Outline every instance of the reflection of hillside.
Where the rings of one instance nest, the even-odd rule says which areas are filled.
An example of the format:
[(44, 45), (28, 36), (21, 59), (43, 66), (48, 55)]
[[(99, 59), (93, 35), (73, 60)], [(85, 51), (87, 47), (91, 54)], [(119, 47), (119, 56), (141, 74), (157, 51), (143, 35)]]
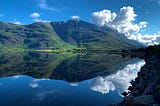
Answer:
[(115, 72), (120, 69), (124, 68), (127, 63), (126, 61), (130, 59), (131, 58), (127, 58), (129, 57), (124, 58), (120, 55), (112, 54), (113, 55), (106, 54), (100, 53), (102, 54), (96, 54), (90, 53), (84, 56), (79, 56), (67, 59), (57, 66), (50, 77), (52, 79), (56, 79), (65, 80), (71, 82), (77, 82), (85, 80), (98, 76), (108, 75)]
[(1, 55), (0, 58), (0, 77), (5, 77), (15, 75), (28, 75), (37, 78), (48, 78), (57, 65), (63, 61), (64, 60), (77, 54), (66, 53), (60, 54), (56, 54), (38, 53), (31, 52), (29, 53), (19, 54), (17, 53), (13, 54), (9, 54)]
[(105, 76), (113, 73), (125, 67), (128, 62), (127, 61), (131, 59), (128, 57), (124, 58), (120, 55), (115, 54), (99, 53), (98, 54), (94, 53), (82, 54), (77, 56), (77, 54), (69, 53), (59, 53), (61, 54), (55, 53), (46, 53), (28, 52), (30, 53), (16, 54), (9, 54), (1, 55), (0, 58), (0, 77), (5, 77), (15, 75), (27, 75), (31, 76), (35, 78), (48, 78), (52, 79), (65, 80), (69, 82), (77, 82), (93, 78), (97, 76)]

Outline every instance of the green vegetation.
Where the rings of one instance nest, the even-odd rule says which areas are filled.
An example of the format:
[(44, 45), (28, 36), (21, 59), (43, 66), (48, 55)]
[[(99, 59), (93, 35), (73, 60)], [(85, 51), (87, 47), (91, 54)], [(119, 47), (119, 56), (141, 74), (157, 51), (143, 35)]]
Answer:
[(63, 40), (68, 43), (72, 45), (74, 45), (78, 47), (87, 49), (88, 50), (95, 50), (93, 51), (100, 50), (108, 50), (106, 51), (113, 50), (118, 50), (127, 49), (136, 48), (139, 46), (141, 46), (141, 44), (137, 45), (137, 42), (129, 40), (123, 35), (114, 30), (110, 28), (107, 28), (99, 27), (93, 24), (88, 23), (83, 21), (74, 20), (70, 20), (65, 22), (64, 21), (60, 22), (51, 22), (51, 24), (53, 27), (58, 36)]
[(0, 22), (0, 44), (1, 50), (12, 51), (16, 51), (20, 49), (21, 50), (30, 50), (37, 49), (35, 50), (50, 49), (55, 49), (68, 50), (76, 48), (76, 47), (65, 42), (58, 37), (49, 23), (36, 23), (29, 25), (24, 25), (26, 26), (20, 25), (16, 25), (8, 23)]
[(113, 73), (120, 69), (125, 68), (123, 67), (127, 64), (124, 63), (131, 59), (128, 57), (124, 58), (120, 55), (118, 55), (114, 54), (110, 55), (106, 53), (96, 54), (98, 53), (88, 53), (84, 55), (79, 54), (77, 57), (72, 57), (65, 60), (58, 65), (52, 73), (51, 77), (49, 78), (54, 79), (52, 78), (56, 79), (65, 80), (71, 82), (77, 82), (85, 80), (92, 78), (96, 76), (100, 76), (112, 74)]
[(54, 53), (31, 52), (23, 52), (21, 53), (10, 53), (0, 54), (0, 61), (1, 65), (0, 70), (0, 77), (6, 77), (16, 75), (27, 75), (31, 76), (35, 78), (43, 78), (58, 79), (65, 80), (70, 82), (74, 82), (81, 81), (92, 78), (99, 75), (107, 75), (115, 72), (120, 69), (124, 68), (130, 58), (128, 57), (123, 58), (121, 55), (114, 54), (110, 55), (106, 53), (96, 54), (98, 53), (74, 53), (70, 52)]
[(138, 47), (135, 42), (133, 44), (133, 41), (129, 40), (123, 35), (112, 29), (108, 28), (102, 28), (92, 24), (82, 21), (69, 20), (69, 21), (45, 23), (43, 22), (34, 23), (29, 25), (17, 25), (9, 23), (1, 22), (0, 23), (0, 50), (3, 51), (7, 51), (11, 52), (18, 51), (34, 51), (55, 52), (59, 52), (70, 51), (74, 52), (89, 51), (118, 50), (127, 49), (137, 48)]
[(5, 77), (15, 75), (29, 75), (33, 77), (40, 78), (49, 78), (49, 77), (52, 73), (52, 72), (57, 66), (58, 65), (63, 61), (68, 58), (73, 57), (77, 55), (76, 53), (62, 52), (64, 53), (48, 53), (30, 52), (22, 52), (20, 53), (10, 53), (0, 54), (0, 60), (1, 64), (0, 71), (0, 77)]

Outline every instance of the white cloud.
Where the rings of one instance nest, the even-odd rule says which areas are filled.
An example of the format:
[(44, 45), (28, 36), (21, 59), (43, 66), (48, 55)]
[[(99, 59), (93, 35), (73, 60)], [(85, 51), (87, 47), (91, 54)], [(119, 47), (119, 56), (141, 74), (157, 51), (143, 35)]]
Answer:
[(142, 21), (138, 23), (135, 23), (135, 22), (137, 15), (134, 11), (134, 8), (130, 6), (126, 7), (122, 7), (119, 12), (120, 13), (111, 12), (111, 10), (107, 10), (105, 9), (101, 11), (92, 13), (92, 18), (94, 22), (100, 26), (107, 26), (115, 29), (119, 32), (124, 34), (127, 38), (139, 41), (140, 42), (147, 45), (150, 45), (157, 44), (159, 40), (160, 42), (159, 34), (151, 34), (153, 35), (143, 34), (145, 35), (140, 34), (140, 31), (144, 31), (145, 28), (147, 28), (147, 24), (149, 24), (145, 21)]
[(78, 83), (70, 83), (70, 86), (77, 87), (78, 85)]
[(34, 18), (39, 18), (40, 16), (40, 14), (36, 12), (33, 13), (29, 15), (31, 16), (29, 17)]
[(18, 21), (15, 19), (14, 19), (13, 23), (15, 24), (22, 25), (22, 23)]
[(41, 81), (38, 79), (34, 79), (30, 82), (32, 83), (29, 83), (29, 86), (32, 88), (38, 88), (39, 86), (38, 81)]
[(42, 78), (40, 79), (34, 79), (34, 82), (43, 81), (51, 80), (48, 78)]
[(38, 7), (42, 9), (47, 10), (58, 12), (60, 10), (58, 9), (57, 8), (48, 6), (48, 3), (47, 5), (46, 0), (40, 0), (40, 4), (39, 2)]
[(132, 62), (132, 64), (128, 64), (124, 69), (117, 71), (117, 73), (104, 77), (98, 77), (95, 79), (91, 81), (91, 88), (94, 92), (95, 91), (99, 92), (103, 94), (109, 93), (109, 91), (114, 91), (115, 89), (119, 89), (118, 90), (120, 94), (127, 90), (130, 85), (130, 81), (135, 79), (136, 76), (137, 78), (137, 72), (140, 71), (141, 66), (142, 66), (146, 63), (142, 60), (141, 60), (138, 62), (133, 64)]
[(18, 21), (14, 22), (14, 24), (16, 24), (21, 25), (22, 23)]
[(133, 38), (130, 39), (133, 39), (143, 43), (143, 44), (150, 45), (155, 45), (159, 44), (160, 38), (160, 31), (159, 33), (153, 34), (143, 34), (145, 35), (140, 34), (129, 36)]
[(38, 83), (31, 83), (28, 85), (32, 88), (36, 88), (39, 87)]
[(22, 75), (16, 75), (11, 77), (10, 78), (14, 80), (15, 80), (20, 78), (24, 76)]
[(117, 15), (114, 11), (113, 13), (109, 10), (104, 10), (97, 12), (92, 13), (92, 17), (93, 21), (97, 23), (98, 25), (103, 26), (108, 26), (118, 30), (120, 32), (126, 35), (126, 36), (130, 36), (130, 35), (138, 33), (141, 28), (147, 27), (147, 22), (144, 21), (139, 23), (140, 24), (134, 24), (135, 18), (137, 16), (134, 12), (134, 11), (133, 7), (127, 6), (129, 7), (122, 7)]
[(71, 16), (71, 19), (76, 20), (78, 20), (80, 17), (77, 15), (73, 15), (75, 16)]
[(109, 91), (114, 91), (115, 89), (115, 87), (111, 81), (104, 79), (106, 78), (101, 77), (97, 77), (96, 79), (91, 82), (91, 88), (93, 91), (97, 91), (103, 94), (109, 93)]
[(140, 28), (146, 28), (148, 23), (144, 21), (143, 21), (139, 23)]
[(33, 20), (35, 22), (51, 22), (48, 20), (44, 20), (40, 18), (41, 16), (39, 13), (35, 12), (31, 14), (30, 15), (30, 16)]
[(97, 12), (92, 13), (92, 18), (94, 22), (101, 26), (106, 25), (104, 24), (109, 23), (113, 21), (117, 15), (116, 13), (111, 13), (111, 11), (109, 10), (105, 10), (104, 8), (104, 10)]
[(31, 80), (31, 83), (29, 83), (29, 86), (33, 88), (35, 88), (39, 87), (39, 86), (38, 82), (41, 81), (46, 81), (51, 79), (43, 78), (41, 79), (35, 79)]

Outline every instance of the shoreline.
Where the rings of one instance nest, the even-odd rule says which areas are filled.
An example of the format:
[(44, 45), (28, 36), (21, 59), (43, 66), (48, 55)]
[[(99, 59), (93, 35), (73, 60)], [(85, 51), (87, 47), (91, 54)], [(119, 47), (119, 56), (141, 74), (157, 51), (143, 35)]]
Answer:
[(139, 77), (135, 78), (135, 81), (131, 81), (131, 86), (128, 88), (129, 92), (127, 92), (123, 93), (125, 97), (124, 96), (124, 100), (120, 103), (116, 105), (119, 106), (154, 106), (159, 106), (160, 104), (160, 58), (156, 55), (148, 55), (144, 54), (146, 55), (139, 57), (144, 59), (146, 63), (145, 64), (142, 68), (141, 66), (140, 72), (138, 72), (138, 76)]

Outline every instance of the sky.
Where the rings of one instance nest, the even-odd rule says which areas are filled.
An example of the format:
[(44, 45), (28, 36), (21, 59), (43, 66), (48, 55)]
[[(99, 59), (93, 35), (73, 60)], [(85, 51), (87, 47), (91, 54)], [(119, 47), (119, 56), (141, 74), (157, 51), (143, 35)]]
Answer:
[(11, 22), (11, 23), (20, 24), (29, 24), (35, 22), (43, 22), (58, 21), (62, 21), (72, 19), (77, 19), (82, 20), (99, 25), (100, 26), (105, 26), (113, 28), (124, 34), (130, 39), (136, 40), (145, 44), (148, 45), (158, 44), (160, 40), (160, 26), (159, 22), (160, 18), (160, 0), (0, 0), (0, 21)]

